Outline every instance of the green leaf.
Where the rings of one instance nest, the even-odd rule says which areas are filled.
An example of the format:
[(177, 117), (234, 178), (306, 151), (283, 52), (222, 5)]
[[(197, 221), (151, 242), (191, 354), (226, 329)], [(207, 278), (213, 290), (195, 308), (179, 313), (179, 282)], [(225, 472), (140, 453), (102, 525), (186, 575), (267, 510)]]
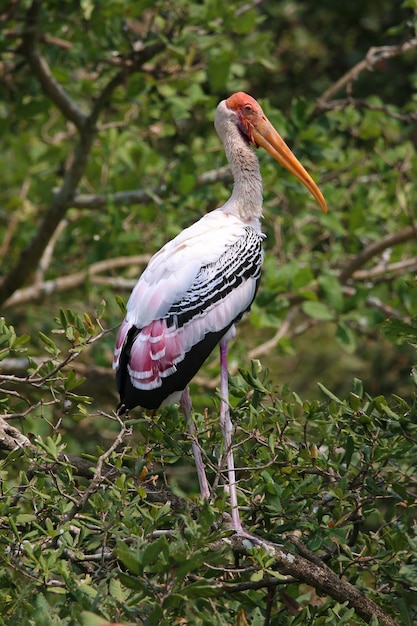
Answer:
[(178, 191), (182, 194), (188, 194), (194, 187), (195, 186), (196, 180), (195, 176), (191, 174), (182, 173), (178, 182)]
[(41, 331), (37, 331), (40, 338), (47, 347), (47, 351), (54, 356), (58, 356), (60, 354), (60, 350), (53, 340), (51, 339)]
[(17, 524), (26, 524), (37, 520), (37, 519), (36, 515), (32, 514), (22, 513), (16, 516), (15, 520)]
[(93, 0), (80, 0), (80, 4), (84, 17), (85, 20), (90, 20), (92, 13), (94, 9), (95, 5)]
[(320, 287), (324, 294), (325, 299), (327, 303), (330, 307), (338, 312), (342, 311), (344, 300), (342, 287), (336, 274), (326, 273), (319, 276), (318, 281)]
[(59, 322), (63, 329), (66, 329), (69, 323), (67, 316), (68, 310), (67, 312), (63, 309), (61, 308), (59, 312), (59, 318), (56, 320)]
[(181, 592), (185, 597), (194, 599), (197, 598), (214, 597), (218, 595), (218, 589), (214, 586), (205, 581), (197, 581), (186, 585), (182, 588)]
[(157, 603), (155, 603), (152, 611), (148, 617), (146, 621), (147, 626), (159, 626), (161, 625), (161, 621), (163, 617), (163, 611), (161, 606)]
[(111, 579), (109, 585), (109, 592), (112, 597), (113, 597), (120, 603), (124, 602), (126, 599), (127, 595), (121, 584), (120, 580), (115, 579)]
[(307, 285), (311, 284), (314, 280), (314, 275), (308, 267), (303, 268), (299, 268), (295, 274), (293, 278), (293, 290), (299, 290)]
[(334, 319), (334, 314), (330, 310), (327, 305), (321, 302), (307, 301), (302, 303), (301, 307), (304, 313), (310, 317), (322, 321), (328, 321)]
[(29, 342), (31, 338), (31, 336), (28, 332), (18, 336), (12, 341), (11, 346), (14, 350)]
[(53, 623), (51, 614), (52, 612), (52, 608), (47, 601), (45, 597), (42, 593), (37, 593), (34, 600), (35, 608), (33, 615), (33, 620), (36, 625), (48, 626), (52, 626)]
[(116, 295), (115, 299), (117, 303), (123, 314), (124, 316), (126, 313), (126, 306), (125, 302), (121, 296), (117, 295)]
[(213, 92), (221, 92), (224, 88), (227, 78), (228, 78), (231, 61), (231, 56), (229, 52), (225, 50), (223, 50), (213, 56), (209, 62), (207, 72), (211, 88)]
[(404, 321), (393, 317), (381, 324), (381, 327), (385, 335), (390, 339), (400, 343), (408, 342), (409, 343), (417, 346), (417, 318), (413, 318), (410, 323)]
[(139, 575), (142, 571), (143, 568), (139, 551), (134, 551), (128, 547), (125, 543), (119, 542), (116, 547), (116, 554), (117, 558), (121, 561), (128, 570), (134, 574)]
[(319, 381), (317, 384), (321, 391), (329, 398), (338, 404), (342, 404), (342, 400), (341, 400), (328, 389), (321, 383)]
[(345, 462), (347, 467), (349, 467), (355, 448), (353, 437), (349, 435), (346, 440), (345, 447), (345, 452), (343, 457), (343, 461)]
[(93, 613), (87, 611), (83, 611), (81, 614), (81, 622), (82, 626), (102, 626), (103, 624), (103, 617)]
[(350, 353), (354, 352), (357, 346), (357, 341), (355, 333), (351, 329), (344, 321), (339, 319), (338, 322), (336, 332), (336, 338), (346, 351)]
[(256, 22), (257, 14), (253, 8), (236, 15), (236, 17), (232, 22), (232, 27), (233, 31), (241, 35), (243, 35), (251, 32)]
[[(102, 299), (97, 310), (97, 319), (101, 320), (103, 318), (104, 312), (105, 314), (107, 304), (105, 299)], [(118, 297), (119, 296), (116, 296), (116, 301)]]
[(261, 569), (256, 571), (250, 576), (250, 580), (253, 582), (260, 582), (264, 577), (264, 571)]
[(161, 535), (157, 540), (150, 543), (145, 549), (142, 555), (142, 559), (141, 559), (143, 567), (145, 567), (153, 563), (158, 557), (162, 553), (167, 554), (168, 550), (168, 544), (166, 539), (164, 535)]

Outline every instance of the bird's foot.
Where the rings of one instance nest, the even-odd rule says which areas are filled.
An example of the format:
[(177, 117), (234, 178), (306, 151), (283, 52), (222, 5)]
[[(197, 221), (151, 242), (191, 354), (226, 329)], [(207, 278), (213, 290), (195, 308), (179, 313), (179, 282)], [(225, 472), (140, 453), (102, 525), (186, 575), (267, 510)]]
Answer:
[(235, 535), (240, 539), (241, 539), (243, 548), (247, 549), (251, 549), (255, 545), (263, 548), (269, 553), (275, 553), (270, 543), (244, 530), (239, 518), (234, 520), (230, 514), (224, 513), (222, 518), (226, 521), (228, 528), (234, 531)]
[(119, 417), (124, 416), (125, 419), (128, 419), (129, 415), (129, 408), (128, 410), (123, 402), (121, 402), (117, 405), (116, 410), (116, 415)]

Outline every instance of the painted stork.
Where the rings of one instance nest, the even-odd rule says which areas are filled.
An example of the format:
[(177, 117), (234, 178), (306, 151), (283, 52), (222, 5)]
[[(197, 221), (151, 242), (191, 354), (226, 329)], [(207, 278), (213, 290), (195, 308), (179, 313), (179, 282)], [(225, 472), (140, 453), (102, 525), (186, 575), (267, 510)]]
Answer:
[(223, 144), (234, 178), (233, 193), (227, 202), (183, 231), (153, 256), (134, 288), (128, 302), (126, 316), (120, 327), (114, 354), (113, 368), (117, 370), (116, 377), (120, 400), (118, 410), (120, 415), (137, 406), (152, 409), (179, 401), (190, 432), (202, 498), (210, 499), (210, 491), (192, 419), (188, 384), (215, 347), (220, 344), (221, 379), (220, 384), (220, 423), (224, 439), (233, 529), (245, 535), (239, 517), (234, 463), (232, 452), (232, 425), (229, 412), (227, 360), (227, 343), (235, 334), (235, 325), (250, 308), (259, 284), (263, 259), (261, 226), (262, 208), (262, 183), (258, 160), (251, 146), (262, 147), (301, 181), (314, 197), (323, 211), (328, 211), (325, 199), (317, 186), (266, 117), (257, 101), (243, 92), (238, 92), (218, 104), (215, 117), (215, 128)]

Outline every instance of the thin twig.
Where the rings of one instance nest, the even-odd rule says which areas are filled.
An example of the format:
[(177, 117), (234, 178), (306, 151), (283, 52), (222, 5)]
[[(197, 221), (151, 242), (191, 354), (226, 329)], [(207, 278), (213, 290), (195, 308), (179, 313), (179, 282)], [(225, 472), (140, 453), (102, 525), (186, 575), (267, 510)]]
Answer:
[(365, 71), (373, 71), (378, 64), (383, 60), (397, 56), (417, 47), (417, 38), (413, 38), (399, 45), (374, 47), (370, 48), (363, 59), (347, 72), (337, 81), (326, 90), (318, 100), (314, 113), (315, 114), (322, 109), (325, 109), (327, 104), (331, 98), (349, 84), (357, 80), (360, 74)]
[(58, 241), (60, 236), (65, 229), (68, 224), (68, 220), (63, 219), (58, 225), (54, 233), (49, 241), (39, 262), (37, 270), (35, 274), (34, 280), (33, 289), (39, 289), (39, 285), (41, 285), (44, 278), (45, 274), (48, 269), (51, 262), (55, 246)]
[[(141, 204), (152, 201), (166, 193), (166, 186), (164, 183), (156, 187), (148, 190), (144, 189), (130, 190), (120, 192), (105, 194), (77, 194), (72, 201), (71, 205), (73, 208), (96, 209), (110, 205), (115, 206), (130, 206), (136, 204)], [(229, 166), (224, 166), (201, 174), (196, 180), (196, 188), (200, 188), (218, 182), (232, 182), (232, 176)]]
[[(93, 264), (84, 270), (52, 280), (45, 281), (28, 287), (17, 290), (7, 299), (3, 305), (4, 309), (32, 301), (45, 296), (75, 288), (82, 284), (87, 280), (103, 272), (112, 271), (118, 268), (129, 266), (141, 268), (151, 259), (149, 254), (119, 257), (112, 259), (107, 259)], [(132, 284), (130, 281), (127, 285), (121, 284), (120, 288), (131, 288)]]
[(131, 431), (131, 427), (126, 426), (125, 422), (120, 417), (116, 416), (120, 426), (120, 431), (110, 447), (99, 457), (95, 469), (95, 474), (89, 486), (84, 492), (82, 496), (66, 515), (63, 518), (63, 524), (74, 518), (78, 511), (83, 508), (91, 495), (100, 487), (104, 479), (102, 475), (103, 466), (112, 453), (116, 451), (123, 442), (126, 436), (130, 435)]
[(346, 266), (339, 272), (339, 281), (344, 284), (364, 265), (373, 257), (381, 253), (385, 250), (395, 245), (417, 238), (417, 225), (414, 224), (400, 231), (388, 235), (366, 246), (361, 252), (348, 262)]
[(354, 281), (360, 281), (365, 282), (372, 281), (374, 284), (380, 280), (386, 282), (387, 279), (392, 279), (399, 275), (403, 275), (407, 273), (417, 272), (417, 258), (406, 259), (395, 263), (384, 265), (378, 265), (367, 270), (358, 270), (353, 273), (352, 277)]

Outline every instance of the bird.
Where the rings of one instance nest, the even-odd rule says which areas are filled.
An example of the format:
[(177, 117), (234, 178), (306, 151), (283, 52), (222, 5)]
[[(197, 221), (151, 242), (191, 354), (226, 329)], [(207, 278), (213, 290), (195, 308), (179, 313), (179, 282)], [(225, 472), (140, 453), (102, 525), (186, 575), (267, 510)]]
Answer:
[(262, 205), (262, 181), (259, 164), (254, 148), (262, 147), (304, 185), (325, 213), (328, 208), (322, 192), (265, 115), (259, 103), (249, 94), (238, 92), (220, 102), (216, 108), (214, 126), (223, 144), (234, 182), (232, 194), (223, 206), (209, 212), (162, 247), (150, 260), (131, 293), (116, 341), (113, 361), (120, 400), (117, 410), (120, 416), (138, 406), (154, 410), (179, 401), (190, 433), (202, 499), (210, 500), (211, 493), (193, 420), (189, 384), (204, 362), (219, 343), (220, 349), (220, 402), (219, 419), (223, 437), (228, 478), (226, 488), (230, 496), (232, 529), (237, 533), (245, 534), (239, 514), (234, 461), (232, 451), (232, 423), (229, 409), (227, 356), (229, 340), (235, 336), (237, 324), (252, 305), (259, 285), (263, 260)]

